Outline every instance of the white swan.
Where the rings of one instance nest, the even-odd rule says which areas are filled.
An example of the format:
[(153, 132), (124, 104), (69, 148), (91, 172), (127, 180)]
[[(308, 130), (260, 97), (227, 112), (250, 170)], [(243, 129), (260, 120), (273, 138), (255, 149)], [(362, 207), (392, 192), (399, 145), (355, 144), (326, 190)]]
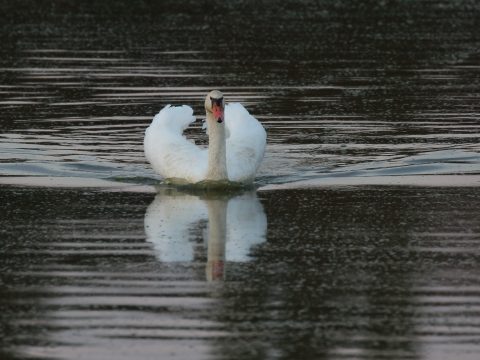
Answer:
[(155, 171), (167, 179), (180, 179), (189, 183), (196, 183), (202, 181), (231, 181), (243, 183), (252, 183), (263, 158), (266, 142), (266, 133), (263, 127), (241, 104), (235, 103), (224, 106), (223, 94), (215, 89), (207, 95), (205, 102), (207, 133), (209, 137), (209, 144), (208, 149), (198, 147), (181, 134), (195, 119), (192, 108), (188, 106), (166, 106), (155, 116), (151, 124), (145, 132), (144, 147), (145, 156)]

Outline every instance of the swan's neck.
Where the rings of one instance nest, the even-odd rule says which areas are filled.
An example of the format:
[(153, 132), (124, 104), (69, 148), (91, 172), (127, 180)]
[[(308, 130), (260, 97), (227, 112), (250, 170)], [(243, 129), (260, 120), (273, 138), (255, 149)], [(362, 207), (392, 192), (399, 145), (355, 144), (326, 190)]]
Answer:
[(213, 118), (212, 114), (207, 112), (208, 132), (209, 137), (208, 156), (208, 169), (206, 179), (215, 181), (228, 180), (226, 161), (226, 152), (225, 123), (219, 123)]

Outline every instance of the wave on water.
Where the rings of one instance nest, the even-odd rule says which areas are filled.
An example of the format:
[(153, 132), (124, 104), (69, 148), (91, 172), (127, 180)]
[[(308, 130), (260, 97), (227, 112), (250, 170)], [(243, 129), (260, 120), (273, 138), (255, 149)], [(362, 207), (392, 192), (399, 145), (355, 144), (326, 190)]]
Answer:
[[(327, 171), (304, 171), (294, 178), (289, 175), (261, 173), (257, 178), (257, 183), (261, 190), (271, 190), (285, 188), (336, 186), (347, 185), (407, 185), (430, 186), (480, 186), (480, 153), (476, 152), (459, 150), (441, 150), (409, 156), (397, 156), (388, 160), (365, 162), (337, 167)], [(106, 161), (95, 161), (91, 159), (83, 162), (44, 162), (4, 163), (0, 165), (0, 183), (6, 184), (32, 186), (75, 187), (123, 187), (132, 189), (135, 185), (142, 186), (150, 192), (151, 185), (159, 184), (163, 181), (149, 169), (146, 164), (118, 164)]]
[(304, 188), (330, 186), (390, 185), (429, 186), (480, 186), (480, 153), (458, 150), (441, 150), (411, 156), (397, 157), (391, 160), (368, 162), (345, 166), (309, 179), (262, 186), (260, 190), (272, 190), (288, 188)]

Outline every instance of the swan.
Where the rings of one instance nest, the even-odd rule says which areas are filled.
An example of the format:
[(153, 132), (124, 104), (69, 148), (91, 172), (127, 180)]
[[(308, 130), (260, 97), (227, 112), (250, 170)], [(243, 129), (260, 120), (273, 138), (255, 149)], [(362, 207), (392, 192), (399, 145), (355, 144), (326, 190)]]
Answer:
[(186, 105), (178, 106), (165, 106), (153, 119), (151, 124), (146, 130), (144, 140), (144, 152), (146, 158), (154, 170), (164, 178), (175, 181), (191, 183), (228, 181), (248, 184), (253, 182), (264, 155), (266, 143), (266, 132), (260, 122), (256, 119), (239, 103), (230, 103), (225, 106), (223, 94), (217, 90), (210, 91), (205, 99), (206, 121), (206, 127), (209, 145), (207, 149), (197, 146), (183, 135), (183, 131), (196, 120), (192, 108)]

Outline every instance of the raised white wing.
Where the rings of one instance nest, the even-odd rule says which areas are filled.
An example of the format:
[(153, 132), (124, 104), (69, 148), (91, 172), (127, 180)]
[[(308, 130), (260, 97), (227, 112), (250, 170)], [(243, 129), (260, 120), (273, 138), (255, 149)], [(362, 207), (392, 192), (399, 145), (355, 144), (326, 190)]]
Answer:
[(204, 179), (207, 171), (207, 163), (208, 159), (207, 150), (197, 146), (183, 136), (183, 132), (189, 125), (195, 121), (192, 108), (186, 105), (180, 106), (173, 106), (168, 105), (161, 110), (154, 118), (150, 126), (146, 129), (144, 141), (144, 146), (145, 156), (155, 171), (165, 178), (181, 178), (191, 182), (197, 182)]
[(226, 141), (227, 147), (227, 167), (229, 179), (233, 181), (246, 182), (253, 181), (256, 172), (260, 165), (264, 155), (266, 143), (266, 134), (265, 130), (259, 121), (249, 114), (247, 110), (239, 103), (229, 103), (225, 109), (225, 119), (227, 131), (229, 136)]

